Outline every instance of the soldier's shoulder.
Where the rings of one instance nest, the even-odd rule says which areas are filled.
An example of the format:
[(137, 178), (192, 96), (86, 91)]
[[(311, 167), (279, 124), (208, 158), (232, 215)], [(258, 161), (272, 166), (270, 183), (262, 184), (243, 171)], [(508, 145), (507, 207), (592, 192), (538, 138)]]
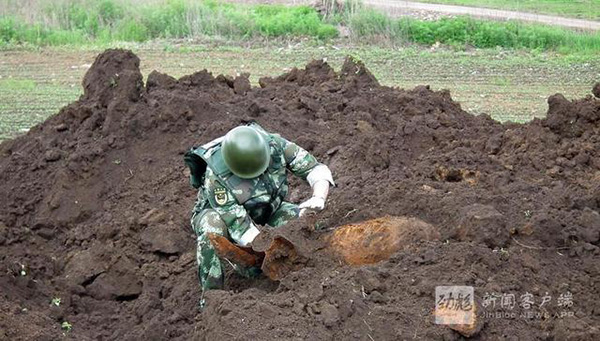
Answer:
[(204, 186), (207, 190), (211, 191), (213, 190), (215, 186), (219, 186), (218, 178), (217, 177), (213, 171), (209, 168), (207, 168), (205, 175), (205, 181)]
[(281, 134), (273, 133), (268, 134), (270, 135), (271, 139), (279, 143), (287, 143), (287, 140), (280, 135)]

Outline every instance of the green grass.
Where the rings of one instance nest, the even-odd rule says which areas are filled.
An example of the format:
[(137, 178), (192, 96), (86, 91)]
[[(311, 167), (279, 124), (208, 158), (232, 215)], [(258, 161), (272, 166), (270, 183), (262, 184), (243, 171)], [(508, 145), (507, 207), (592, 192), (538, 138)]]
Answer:
[(600, 20), (600, 0), (504, 0), (500, 1), (496, 0), (416, 0), (419, 2), (470, 6), (528, 12), (569, 17), (596, 20)]
[[(345, 55), (351, 54), (362, 60), (382, 84), (410, 89), (418, 85), (428, 84), (434, 89), (448, 89), (465, 110), (474, 114), (488, 113), (497, 120), (523, 122), (546, 114), (548, 96), (559, 92), (570, 98), (580, 98), (589, 94), (600, 73), (600, 55), (564, 55), (543, 52), (496, 49), (462, 51), (443, 48), (430, 49), (415, 46), (406, 48), (358, 45), (316, 45), (312, 44), (256, 46), (248, 48), (237, 45), (192, 45), (188, 43), (169, 40), (142, 44), (122, 44), (121, 47), (133, 49), (140, 58), (142, 71), (146, 77), (153, 69), (178, 77), (206, 68), (216, 75), (221, 73), (231, 75), (247, 72), (251, 74), (250, 80), (255, 86), (261, 76), (276, 76), (295, 67), (304, 67), (311, 59), (324, 58), (339, 71)], [(77, 99), (82, 92), (81, 80), (89, 65), (103, 49), (93, 48), (52, 47), (34, 50), (0, 51), (0, 139), (16, 136), (55, 113), (63, 106)]]
[(8, 78), (10, 79), (0, 79), (0, 89), (4, 89), (6, 91), (29, 91), (35, 89), (36, 85), (34, 81), (27, 79), (14, 79)]
[(368, 9), (362, 9), (347, 16), (347, 21), (354, 35), (363, 39), (374, 40), (383, 38), (388, 40), (397, 41), (406, 40), (421, 44), (432, 45), (438, 42), (461, 48), (467, 47), (490, 48), (501, 47), (517, 49), (523, 48), (538, 50), (554, 50), (566, 53), (580, 52), (593, 53), (600, 51), (600, 33), (580, 33), (561, 28), (535, 24), (527, 24), (513, 21), (503, 22), (489, 21), (473, 19), (468, 17), (444, 18), (434, 21), (425, 21), (408, 18), (394, 19), (374, 10)]
[(19, 11), (16, 0), (3, 0), (9, 3), (0, 20), (0, 43), (6, 49), (22, 44), (37, 46), (108, 44), (119, 41), (142, 42), (158, 39), (188, 39), (223, 38), (235, 41), (248, 41), (256, 38), (269, 39), (281, 37), (290, 38), (310, 37), (318, 41), (328, 40), (339, 35), (336, 26), (348, 28), (352, 41), (381, 43), (400, 45), (410, 43), (432, 45), (438, 42), (462, 49), (473, 47), (482, 48), (494, 48), (498, 46), (515, 49), (553, 50), (568, 53), (580, 52), (593, 53), (600, 51), (600, 33), (581, 33), (562, 28), (533, 24), (477, 20), (466, 17), (446, 18), (435, 21), (422, 21), (409, 18), (395, 19), (374, 10), (365, 8), (359, 2), (348, 2), (345, 8), (322, 17), (315, 9), (305, 6), (260, 5), (236, 5), (212, 1), (172, 0), (131, 3), (123, 0), (60, 0), (56, 2), (39, 2), (39, 9), (28, 16)]

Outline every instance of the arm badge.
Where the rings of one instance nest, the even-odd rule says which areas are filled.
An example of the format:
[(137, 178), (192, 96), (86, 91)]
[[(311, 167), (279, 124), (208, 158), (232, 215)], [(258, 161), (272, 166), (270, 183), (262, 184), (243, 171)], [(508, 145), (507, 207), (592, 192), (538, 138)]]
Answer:
[(223, 205), (227, 203), (228, 199), (228, 197), (227, 192), (225, 188), (218, 188), (214, 190), (214, 194), (215, 202), (219, 205)]

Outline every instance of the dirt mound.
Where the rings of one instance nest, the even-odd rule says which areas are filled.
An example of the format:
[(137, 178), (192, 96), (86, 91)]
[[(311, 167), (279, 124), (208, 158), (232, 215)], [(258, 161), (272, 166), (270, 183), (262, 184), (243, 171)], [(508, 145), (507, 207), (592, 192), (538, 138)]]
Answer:
[[(473, 285), (478, 301), (490, 294), (534, 294), (533, 316), (522, 316), (523, 308), (515, 307), (516, 317), (485, 316), (480, 338), (557, 339), (598, 339), (600, 254), (600, 101), (591, 97), (570, 102), (560, 95), (550, 97), (548, 118), (522, 125), (501, 124), (484, 115), (476, 117), (464, 112), (447, 91), (435, 92), (424, 86), (406, 90), (380, 86), (364, 65), (349, 58), (340, 73), (319, 60), (275, 78), (262, 78), (258, 89), (249, 87), (248, 76), (214, 76), (205, 70), (178, 79), (153, 71), (143, 87), (138, 58), (129, 51), (109, 50), (99, 56), (84, 78), (85, 95), (25, 135), (0, 145), (0, 192), (4, 201), (0, 209), (0, 258), (5, 269), (1, 277), (0, 339), (51, 340), (67, 335), (74, 339), (274, 339), (458, 339), (457, 332), (434, 323), (435, 287), (443, 285)], [(306, 259), (306, 266), (275, 283), (262, 279), (250, 281), (229, 273), (227, 291), (209, 291), (205, 310), (196, 309), (200, 293), (195, 270), (195, 238), (189, 227), (189, 215), (195, 196), (181, 158), (189, 147), (217, 138), (239, 123), (254, 119), (266, 128), (302, 145), (332, 168), (338, 187), (332, 190), (327, 210), (317, 216), (301, 219), (277, 232), (296, 242)], [(324, 250), (319, 237), (333, 227), (386, 215), (415, 217), (439, 229), (441, 240), (412, 244), (382, 263), (361, 267), (341, 266)], [(307, 185), (293, 179), (289, 199), (298, 202), (310, 193)], [(567, 292), (573, 294), (572, 316), (563, 316), (556, 299)], [(543, 295), (552, 295), (552, 302), (540, 305)], [(72, 324), (71, 331), (60, 330), (63, 322)], [(497, 302), (494, 312), (507, 312)], [(256, 241), (264, 244), (270, 231)]]

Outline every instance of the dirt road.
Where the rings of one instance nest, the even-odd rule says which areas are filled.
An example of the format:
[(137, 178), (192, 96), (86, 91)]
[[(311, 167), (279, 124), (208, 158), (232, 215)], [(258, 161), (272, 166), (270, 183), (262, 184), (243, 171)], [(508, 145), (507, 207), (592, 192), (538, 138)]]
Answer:
[(472, 7), (423, 3), (408, 1), (386, 0), (363, 0), (364, 4), (383, 10), (393, 16), (397, 16), (410, 14), (415, 11), (420, 11), (433, 12), (456, 15), (468, 15), (476, 17), (489, 18), (499, 20), (518, 20), (543, 23), (545, 24), (587, 30), (600, 30), (600, 22), (594, 21), (568, 18), (530, 13)]
[[(410, 1), (388, 0), (362, 0), (364, 4), (384, 11), (389, 15), (394, 17), (403, 16), (414, 16), (427, 19), (435, 19), (445, 15), (467, 15), (480, 18), (488, 18), (496, 20), (518, 20), (541, 23), (549, 25), (559, 26), (583, 30), (587, 30), (596, 31), (600, 30), (600, 22), (595, 21), (569, 18), (531, 13), (463, 6), (422, 3)], [(237, 3), (274, 3), (290, 5), (310, 5), (316, 2), (313, 0), (225, 0), (226, 2)]]

